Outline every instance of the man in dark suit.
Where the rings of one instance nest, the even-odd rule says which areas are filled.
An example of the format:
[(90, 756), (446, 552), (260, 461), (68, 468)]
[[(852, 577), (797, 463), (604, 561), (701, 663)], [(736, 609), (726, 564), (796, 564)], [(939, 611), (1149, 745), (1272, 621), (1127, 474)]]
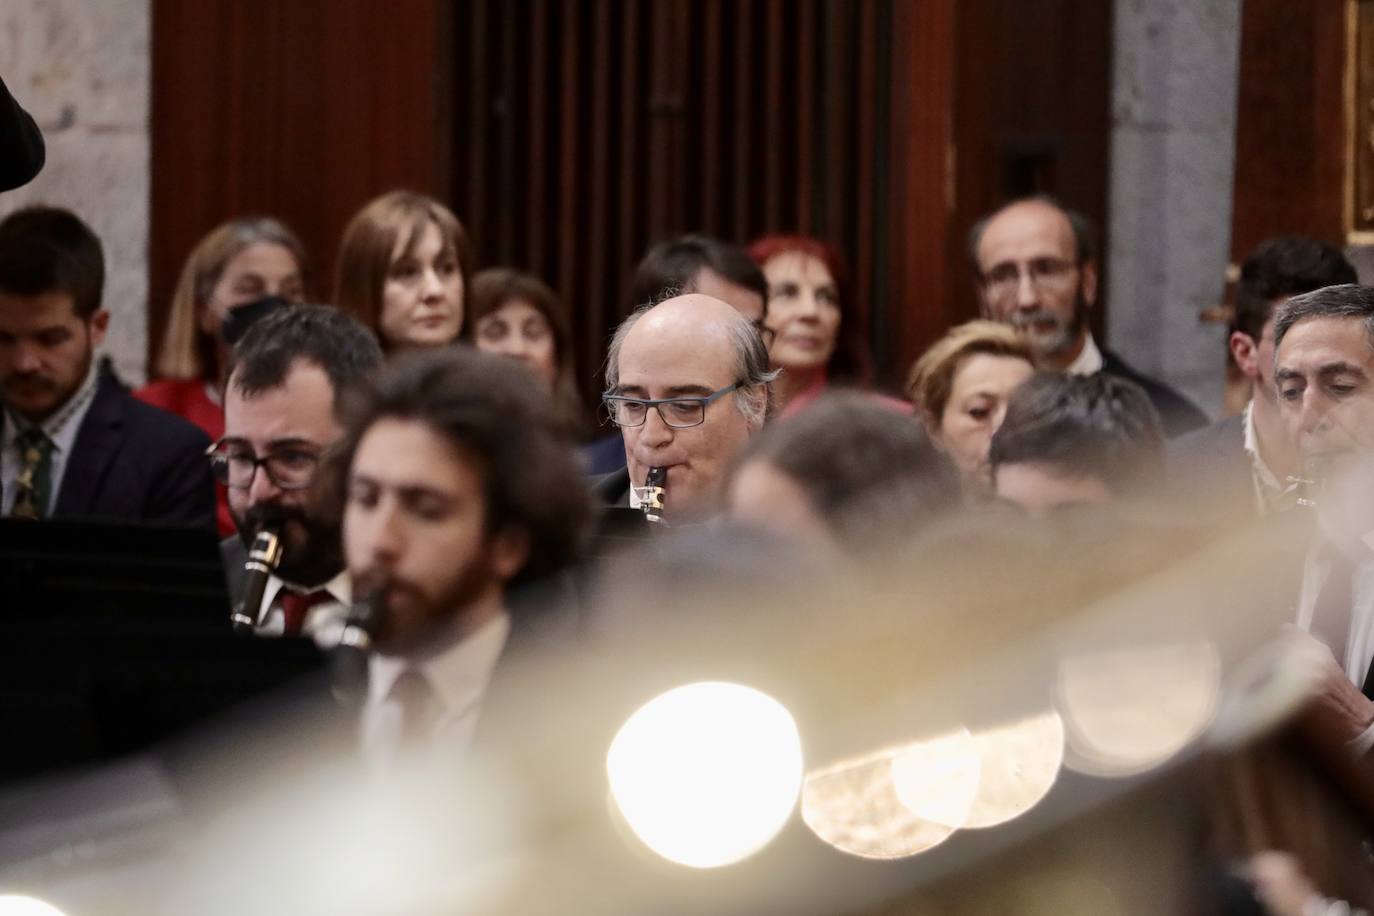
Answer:
[(441, 748), (462, 754), (472, 742), (495, 673), (549, 616), (509, 606), (509, 588), (556, 574), (575, 558), (592, 508), (569, 443), (558, 437), (544, 399), (523, 372), (506, 360), (464, 349), (409, 356), (388, 367), (348, 419), (336, 469), (345, 478), (328, 489), (345, 494), (342, 537), (354, 595), (368, 594), (377, 613), (367, 692), (361, 716), (364, 755), (383, 768), (406, 749)]
[(1292, 507), (1297, 496), (1290, 479), (1302, 476), (1296, 447), (1284, 425), (1274, 381), (1274, 310), (1290, 297), (1330, 286), (1356, 282), (1356, 272), (1338, 249), (1313, 239), (1290, 236), (1266, 239), (1244, 261), (1235, 295), (1235, 314), (1228, 342), (1233, 358), (1250, 383), (1250, 402), (1243, 413), (1172, 440), (1167, 449), (1169, 488), (1173, 496), (1189, 507), (1188, 515), (1201, 521), (1222, 523), (1246, 520)]
[(192, 424), (134, 399), (109, 369), (96, 362), (95, 351), (105, 336), (110, 314), (101, 307), (104, 271), (100, 241), (78, 217), (66, 210), (38, 206), (14, 212), (0, 224), (0, 402), (0, 514), (28, 518), (98, 518), (214, 528), (214, 489), (204, 452), (210, 440)]
[(282, 555), (264, 590), (259, 608), (243, 608), (262, 635), (308, 635), (325, 645), (336, 641), (351, 595), (344, 569), (337, 516), (317, 498), (316, 475), (324, 456), (343, 434), (335, 415), (341, 395), (377, 369), (382, 364), (382, 350), (371, 332), (348, 315), (330, 306), (297, 306), (276, 311), (254, 323), (235, 347), (226, 366), (225, 435), (215, 444), (210, 463), (227, 490), (230, 510), (239, 534), (220, 544), (234, 605), (244, 600), (246, 548), (264, 527), (277, 531)]
[(1171, 438), (1209, 423), (1204, 413), (1174, 389), (1135, 370), (1114, 353), (1097, 345), (1088, 326), (1088, 311), (1097, 299), (1096, 229), (1086, 216), (1062, 207), (1046, 196), (1016, 200), (975, 224), (970, 237), (970, 251), (977, 271), (978, 289), (984, 312), (990, 318), (1012, 324), (1026, 332), (1043, 366), (1079, 376), (1102, 372), (1129, 380), (1144, 390), (1158, 413), (1166, 436)]
[(20, 106), (10, 93), (2, 80), (0, 80), (0, 191), (16, 188), (27, 183), (39, 173), (45, 162), (45, 144), (41, 133), (31, 116)]

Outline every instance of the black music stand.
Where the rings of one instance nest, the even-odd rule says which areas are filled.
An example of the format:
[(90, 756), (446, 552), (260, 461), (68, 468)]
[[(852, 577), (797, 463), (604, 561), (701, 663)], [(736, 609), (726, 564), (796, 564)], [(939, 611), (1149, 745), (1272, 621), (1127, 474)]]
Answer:
[(141, 525), (58, 521), (33, 522), (2, 519), (0, 525), (0, 716), (6, 730), (6, 752), (0, 755), (0, 782), (79, 764), (101, 763), (147, 747), (321, 667), (323, 658), (310, 640), (249, 638), (234, 634), (229, 625), (229, 601), (217, 541), (209, 532)]

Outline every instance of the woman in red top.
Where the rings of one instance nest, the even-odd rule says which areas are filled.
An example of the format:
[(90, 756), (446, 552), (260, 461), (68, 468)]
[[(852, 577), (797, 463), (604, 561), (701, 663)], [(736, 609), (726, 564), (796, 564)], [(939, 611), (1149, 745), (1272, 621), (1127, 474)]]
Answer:
[[(272, 295), (295, 303), (303, 300), (304, 249), (296, 236), (279, 221), (266, 217), (248, 217), (225, 222), (203, 238), (189, 255), (173, 295), (168, 322), (155, 365), (155, 380), (135, 393), (141, 400), (189, 419), (216, 441), (224, 434), (222, 395), (228, 348), (220, 336), (221, 325), (231, 309)], [(221, 488), (218, 517), (221, 534), (232, 534), (235, 529)]]
[[(748, 247), (748, 253), (763, 270), (769, 284), (765, 328), (773, 333), (769, 346), (771, 367), (782, 371), (772, 388), (778, 419), (801, 411), (833, 384), (861, 387), (869, 383), (870, 367), (842, 258), (834, 247), (813, 237), (798, 235), (778, 235), (761, 237)], [(910, 413), (912, 406), (901, 400), (873, 395), (894, 410)]]

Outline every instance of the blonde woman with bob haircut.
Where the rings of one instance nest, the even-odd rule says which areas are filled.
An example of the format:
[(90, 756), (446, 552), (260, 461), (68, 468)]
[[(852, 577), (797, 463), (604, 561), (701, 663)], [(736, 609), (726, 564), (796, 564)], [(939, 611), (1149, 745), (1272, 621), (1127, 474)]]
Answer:
[(1033, 374), (1035, 367), (1029, 341), (1011, 326), (985, 320), (976, 320), (954, 327), (925, 351), (912, 367), (906, 388), (933, 441), (947, 453), (959, 471), (966, 496), (976, 499), (991, 493), (987, 459), (992, 437), (1002, 422), (1010, 393)]
[(334, 302), (373, 331), (387, 353), (447, 345), (458, 339), (463, 329), (465, 296), (471, 284), (472, 254), (467, 234), (457, 217), (439, 201), (416, 192), (396, 190), (373, 199), (354, 216), (343, 233), (338, 256)]

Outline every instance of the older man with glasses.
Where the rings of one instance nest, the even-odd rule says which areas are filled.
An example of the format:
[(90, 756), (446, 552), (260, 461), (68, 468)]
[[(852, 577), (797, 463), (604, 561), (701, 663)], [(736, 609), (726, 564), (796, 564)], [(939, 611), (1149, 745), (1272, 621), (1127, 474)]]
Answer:
[(209, 449), (209, 458), (217, 479), (227, 487), (229, 505), (238, 533), (221, 544), (234, 602), (242, 600), (248, 546), (262, 529), (273, 529), (282, 545), (281, 558), (257, 608), (244, 608), (261, 635), (307, 635), (326, 645), (336, 640), (351, 596), (342, 553), (337, 509), (325, 508), (315, 492), (316, 473), (324, 456), (343, 436), (335, 412), (339, 395), (381, 366), (381, 349), (369, 330), (335, 308), (302, 305), (278, 312), (256, 323), (237, 345), (229, 361), (225, 399), (225, 435)]
[(596, 491), (608, 504), (638, 507), (638, 488), (643, 488), (650, 469), (661, 468), (665, 473), (664, 517), (675, 521), (711, 513), (731, 457), (763, 424), (768, 410), (769, 384), (776, 375), (769, 370), (768, 351), (752, 321), (724, 302), (703, 294), (688, 294), (637, 310), (620, 325), (611, 343), (607, 359), (605, 405), (609, 418), (621, 428), (628, 468), (599, 480)]
[(974, 224), (970, 236), (970, 251), (976, 270), (979, 294), (986, 317), (1016, 326), (1026, 334), (1043, 366), (1077, 376), (1101, 372), (1127, 379), (1143, 388), (1160, 417), (1167, 438), (1208, 425), (1207, 415), (1172, 388), (1135, 370), (1117, 355), (1097, 345), (1089, 328), (1088, 313), (1097, 300), (1099, 285), (1095, 227), (1085, 215), (1064, 208), (1048, 197), (1038, 196), (1014, 201)]

